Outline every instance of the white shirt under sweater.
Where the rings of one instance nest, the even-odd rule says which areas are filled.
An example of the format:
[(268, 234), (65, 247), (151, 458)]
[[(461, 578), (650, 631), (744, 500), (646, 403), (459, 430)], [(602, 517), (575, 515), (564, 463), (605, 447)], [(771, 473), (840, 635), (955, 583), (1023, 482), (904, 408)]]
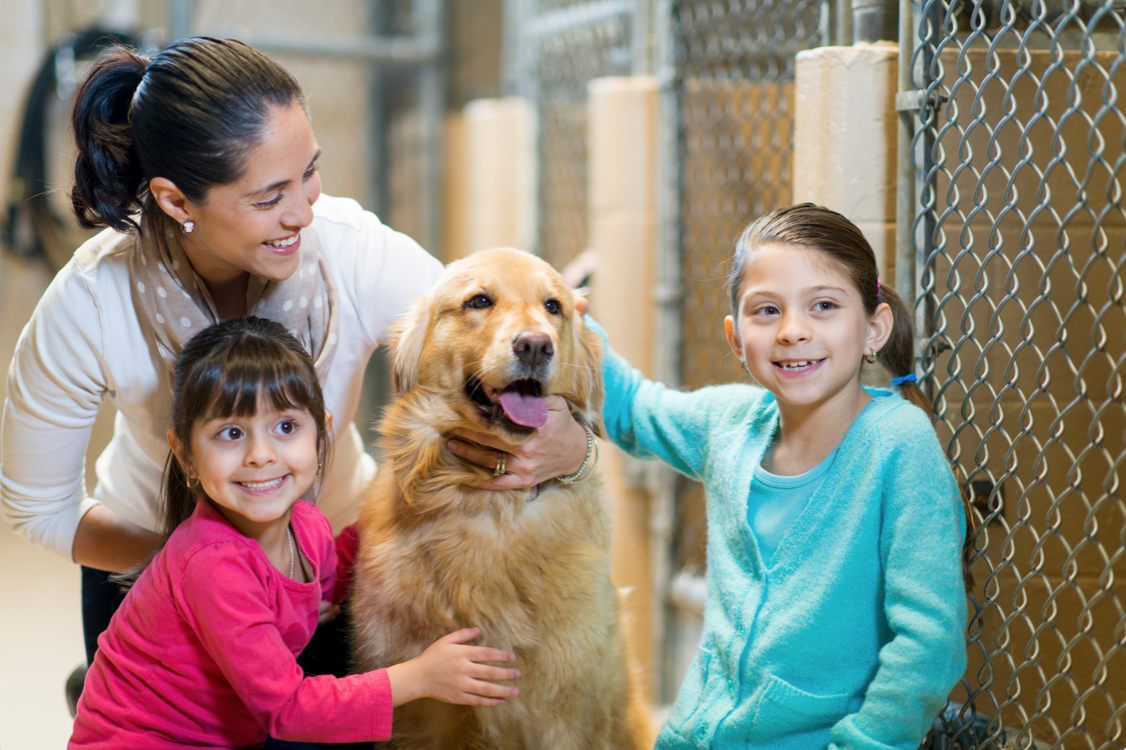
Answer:
[[(24, 538), (69, 557), (80, 518), (98, 502), (135, 524), (156, 531), (158, 500), (168, 449), (166, 433), (171, 424), (171, 398), (160, 357), (149, 348), (129, 290), (129, 256), (134, 250), (135, 237), (106, 229), (84, 244), (51, 283), (21, 335), (10, 369), (0, 444), (0, 494), (6, 519)], [(407, 236), (390, 229), (352, 200), (322, 196), (314, 206), (314, 224), (337, 289), (340, 308), (338, 346), (323, 388), (327, 406), (334, 416), (334, 447), (318, 504), (337, 530), (355, 519), (360, 494), (375, 474), (375, 462), (363, 452), (363, 442), (353, 422), (368, 358), (413, 299), (427, 292), (442, 271), (441, 264)], [(92, 426), (106, 397), (118, 408), (112, 441), (96, 462), (97, 485), (91, 498), (86, 494), (84, 461)]]

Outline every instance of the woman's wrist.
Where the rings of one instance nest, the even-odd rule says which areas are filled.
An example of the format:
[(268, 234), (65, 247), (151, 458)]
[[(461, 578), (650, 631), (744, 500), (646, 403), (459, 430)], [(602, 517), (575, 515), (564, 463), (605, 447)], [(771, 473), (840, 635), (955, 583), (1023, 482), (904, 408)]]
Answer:
[(569, 484), (580, 482), (588, 478), (593, 474), (598, 457), (598, 451), (597, 442), (591, 429), (584, 424), (576, 421), (583, 430), (585, 435), (585, 448), (582, 463), (573, 473), (556, 477), (559, 481)]
[(588, 428), (578, 420), (571, 418), (567, 434), (567, 450), (565, 455), (568, 457), (564, 472), (560, 473), (557, 477), (572, 476), (581, 471), (583, 466), (588, 462), (589, 453)]

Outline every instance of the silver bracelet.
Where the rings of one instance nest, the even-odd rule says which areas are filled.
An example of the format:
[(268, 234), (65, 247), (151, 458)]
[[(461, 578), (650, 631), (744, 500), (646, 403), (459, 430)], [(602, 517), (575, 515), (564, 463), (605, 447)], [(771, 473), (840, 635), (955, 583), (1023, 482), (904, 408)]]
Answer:
[[(587, 432), (587, 450), (582, 464), (578, 470), (573, 474), (565, 476), (560, 476), (555, 479), (567, 484), (583, 481), (593, 475), (598, 458), (598, 454), (597, 443), (590, 428), (580, 422), (580, 426)], [(584, 475), (588, 467), (589, 463), (590, 471)], [(594, 461), (590, 461), (593, 453)]]

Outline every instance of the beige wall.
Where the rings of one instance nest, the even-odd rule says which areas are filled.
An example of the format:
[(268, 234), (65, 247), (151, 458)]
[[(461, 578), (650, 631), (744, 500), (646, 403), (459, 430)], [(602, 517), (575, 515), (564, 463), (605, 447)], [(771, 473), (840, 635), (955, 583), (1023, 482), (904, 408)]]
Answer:
[(874, 250), (882, 279), (895, 280), (896, 133), (897, 119), (894, 103), (897, 84), (898, 45), (886, 42), (848, 47), (826, 47), (800, 52), (796, 58), (794, 135), (793, 202), (813, 202), (844, 214), (862, 230)]
[[(653, 360), (653, 328), (657, 310), (653, 300), (654, 272), (653, 263), (657, 221), (657, 185), (659, 180), (656, 142), (660, 92), (655, 79), (646, 77), (594, 79), (588, 86), (587, 141), (588, 147), (587, 184), (589, 247), (597, 254), (598, 264), (592, 280), (591, 310), (606, 330), (616, 351), (644, 372), (650, 373)], [(612, 575), (615, 585), (630, 590), (625, 599), (627, 640), (646, 673), (645, 684), (652, 690), (653, 629), (652, 624), (653, 601), (650, 559), (649, 521), (651, 500), (637, 463), (607, 441), (603, 441), (600, 471), (613, 518), (613, 550)]]
[(449, 235), (452, 259), (486, 248), (502, 246), (531, 250), (534, 244), (535, 180), (535, 112), (532, 103), (523, 99), (510, 97), (501, 99), (484, 99), (472, 101), (463, 108), (459, 117), (460, 141), (449, 151), (450, 163), (446, 178), (461, 189), (446, 210), (451, 220)]

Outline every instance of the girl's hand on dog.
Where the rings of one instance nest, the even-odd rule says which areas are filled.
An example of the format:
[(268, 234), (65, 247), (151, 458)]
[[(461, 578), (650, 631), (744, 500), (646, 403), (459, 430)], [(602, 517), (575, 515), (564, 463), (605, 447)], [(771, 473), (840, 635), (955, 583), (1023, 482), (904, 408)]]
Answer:
[(498, 464), (498, 451), (506, 453), (506, 473), (477, 485), (483, 489), (506, 490), (532, 487), (559, 476), (567, 476), (579, 470), (586, 456), (587, 444), (587, 433), (572, 416), (564, 398), (557, 395), (548, 397), (549, 412), (547, 422), (537, 430), (531, 439), (520, 445), (508, 444), (493, 435), (469, 430), (457, 429), (452, 432), (479, 445), (453, 439), (446, 445), (452, 454), (492, 471)]
[(427, 697), (454, 704), (485, 706), (498, 706), (504, 704), (506, 698), (517, 697), (519, 690), (513, 686), (494, 684), (498, 681), (512, 681), (520, 676), (519, 670), (490, 666), (487, 662), (502, 663), (515, 661), (515, 655), (511, 652), (490, 648), (465, 645), (479, 635), (481, 629), (474, 627), (460, 630), (443, 637), (429, 647), (417, 658), (388, 668), (387, 673), (391, 684), (393, 705), (396, 707), (419, 698)]

